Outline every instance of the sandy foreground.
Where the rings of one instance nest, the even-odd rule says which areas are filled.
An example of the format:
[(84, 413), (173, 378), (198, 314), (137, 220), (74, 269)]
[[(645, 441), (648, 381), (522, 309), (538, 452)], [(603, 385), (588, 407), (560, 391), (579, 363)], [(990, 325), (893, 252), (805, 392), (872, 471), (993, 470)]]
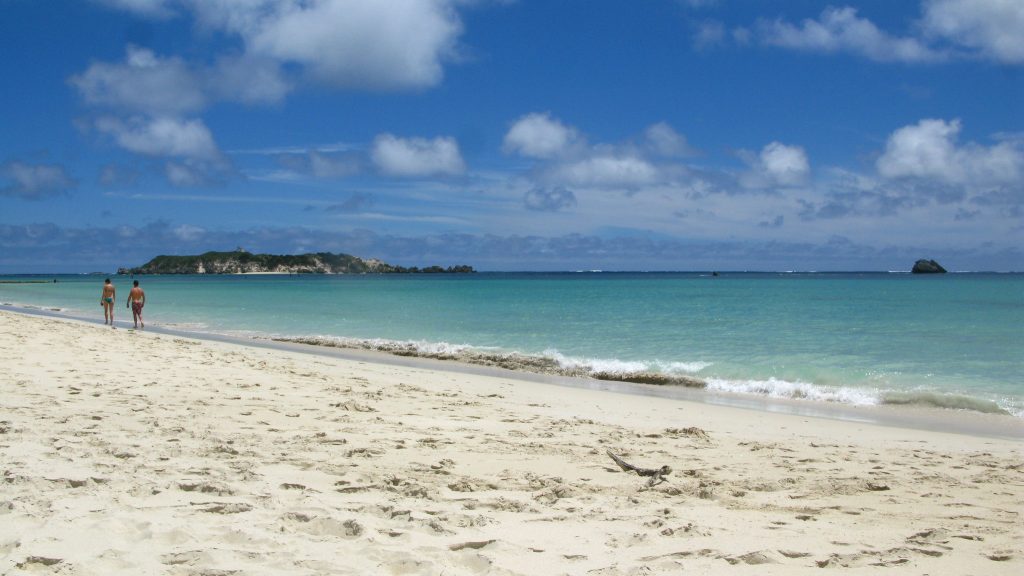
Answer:
[[(827, 420), (481, 376), (354, 361), (0, 312), (0, 574), (543, 574), (819, 574), (823, 568), (854, 574), (1024, 574), (1024, 464), (1021, 442)], [(639, 467), (673, 467), (669, 480), (647, 489), (646, 479), (621, 471), (606, 454), (608, 448)]]

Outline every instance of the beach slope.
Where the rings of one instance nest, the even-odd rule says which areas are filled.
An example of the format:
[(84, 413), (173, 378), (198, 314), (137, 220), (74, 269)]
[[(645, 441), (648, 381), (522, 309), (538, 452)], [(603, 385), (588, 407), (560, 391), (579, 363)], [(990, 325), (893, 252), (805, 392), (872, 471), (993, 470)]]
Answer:
[[(1018, 441), (876, 426), (458, 373), (411, 368), (126, 330), (0, 311), (0, 574), (601, 574), (818, 574), (823, 567), (856, 574), (1018, 574), (1024, 572), (1024, 462)], [(672, 467), (668, 480), (649, 488), (645, 479), (619, 469), (608, 450), (643, 468)]]

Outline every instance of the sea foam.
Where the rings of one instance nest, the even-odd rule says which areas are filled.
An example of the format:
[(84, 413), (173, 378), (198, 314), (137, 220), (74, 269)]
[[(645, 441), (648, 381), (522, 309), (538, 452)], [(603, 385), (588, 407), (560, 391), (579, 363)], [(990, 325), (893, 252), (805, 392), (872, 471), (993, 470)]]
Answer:
[(360, 339), (326, 336), (307, 337), (278, 337), (273, 340), (333, 347), (379, 351), (401, 356), (408, 356), (457, 361), (471, 364), (497, 367), (514, 370), (573, 377), (586, 377), (605, 380), (704, 388), (707, 384), (701, 379), (681, 372), (700, 366), (696, 364), (673, 363), (673, 372), (646, 363), (611, 360), (590, 360), (570, 358), (552, 349), (540, 355), (446, 343), (376, 339)]
[(899, 405), (966, 410), (995, 414), (1010, 414), (1024, 418), (1024, 411), (990, 400), (963, 395), (928, 391), (900, 392), (867, 388), (839, 387), (773, 378), (762, 380), (732, 380), (717, 378), (700, 378), (699, 373), (713, 365), (707, 362), (686, 362), (634, 361), (600, 358), (578, 358), (565, 355), (554, 349), (545, 350), (542, 354), (532, 354), (444, 342), (402, 341), (383, 339), (363, 339), (327, 336), (306, 337), (275, 337), (274, 340), (321, 346), (378, 351), (400, 356), (427, 358), (553, 375), (658, 385), (671, 385), (706, 389), (710, 391), (865, 406), (876, 405)]

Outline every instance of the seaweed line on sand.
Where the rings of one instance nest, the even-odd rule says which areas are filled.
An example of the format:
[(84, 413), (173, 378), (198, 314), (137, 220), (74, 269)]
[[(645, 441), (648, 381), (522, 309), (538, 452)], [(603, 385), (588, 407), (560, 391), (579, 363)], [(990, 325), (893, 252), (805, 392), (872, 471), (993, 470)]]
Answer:
[(349, 349), (377, 351), (399, 356), (416, 357), (459, 362), (471, 364), (544, 374), (657, 385), (671, 385), (695, 388), (706, 388), (705, 380), (689, 376), (671, 375), (648, 371), (618, 371), (596, 370), (585, 364), (567, 366), (550, 357), (529, 355), (514, 352), (498, 353), (467, 349), (456, 351), (435, 351), (424, 349), (413, 343), (392, 341), (370, 341), (351, 339), (338, 340), (314, 337), (302, 337), (292, 338), (276, 337), (274, 341)]

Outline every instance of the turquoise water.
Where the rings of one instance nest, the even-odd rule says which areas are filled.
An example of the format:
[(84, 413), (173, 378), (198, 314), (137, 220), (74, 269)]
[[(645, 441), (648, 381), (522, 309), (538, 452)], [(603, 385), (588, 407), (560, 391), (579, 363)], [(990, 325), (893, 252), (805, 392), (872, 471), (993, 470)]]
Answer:
[[(858, 404), (909, 403), (989, 411), (1003, 410), (1024, 418), (1024, 274), (950, 274), (939, 276), (876, 273), (854, 274), (644, 274), (606, 273), (514, 274), (486, 273), (471, 275), (312, 276), (178, 276), (138, 277), (147, 292), (146, 322), (181, 329), (248, 336), (316, 337), (328, 342), (357, 340), (373, 347), (405, 342), (422, 351), (521, 353), (596, 372), (652, 372), (699, 377), (713, 390)], [(56, 284), (0, 284), (0, 303), (55, 308), (74, 316), (103, 317), (98, 303), (102, 276), (59, 276)], [(119, 294), (118, 321), (131, 323), (123, 303), (131, 283), (127, 277), (113, 277)]]

